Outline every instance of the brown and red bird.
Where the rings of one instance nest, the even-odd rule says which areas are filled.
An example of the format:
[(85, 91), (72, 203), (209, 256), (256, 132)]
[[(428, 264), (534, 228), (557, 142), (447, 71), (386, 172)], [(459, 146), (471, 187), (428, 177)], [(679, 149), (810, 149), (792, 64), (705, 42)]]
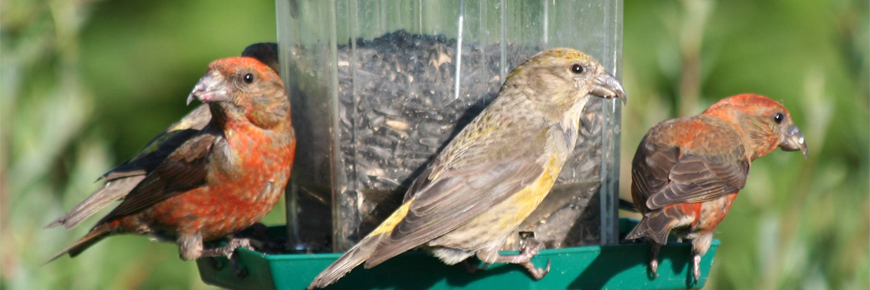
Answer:
[(693, 275), (696, 281), (700, 278), (699, 262), (710, 246), (714, 229), (726, 216), (739, 191), (744, 187), (752, 161), (771, 152), (778, 147), (786, 151), (799, 150), (808, 157), (808, 148), (801, 131), (795, 126), (788, 110), (779, 103), (761, 95), (743, 94), (724, 99), (714, 104), (700, 115), (668, 120), (654, 126), (642, 139), (632, 162), (632, 195), (635, 206), (643, 215), (643, 219), (625, 239), (635, 239), (646, 237), (652, 240), (652, 253), (649, 267), (654, 276), (658, 265), (657, 256), (660, 245), (666, 244), (668, 235), (672, 232), (678, 237), (692, 240), (693, 265)]
[(290, 175), (295, 153), (295, 134), (292, 126), (290, 104), (270, 56), (261, 49), (254, 49), (260, 53), (251, 56), (221, 59), (210, 64), (206, 73), (195, 86), (187, 101), (199, 100), (207, 105), (197, 109), (152, 140), (140, 154), (101, 177), (107, 183), (63, 217), (48, 226), (62, 225), (71, 228), (117, 199), (124, 201), (96, 224), (88, 234), (50, 260), (66, 254), (74, 257), (103, 238), (116, 234), (138, 234), (178, 243), (180, 257), (185, 260), (211, 256), (230, 256), (238, 246), (250, 247), (247, 240), (230, 238), (229, 245), (206, 250), (203, 243), (228, 237), (256, 223), (271, 210), (281, 197)]

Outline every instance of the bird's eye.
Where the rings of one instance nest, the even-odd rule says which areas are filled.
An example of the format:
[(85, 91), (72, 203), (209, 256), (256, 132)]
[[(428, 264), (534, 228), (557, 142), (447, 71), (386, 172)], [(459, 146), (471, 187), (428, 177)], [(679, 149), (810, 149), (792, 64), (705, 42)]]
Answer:
[(773, 118), (776, 123), (779, 124), (784, 120), (784, 114), (782, 113), (778, 113), (774, 114)]
[(248, 84), (251, 84), (254, 80), (254, 76), (250, 73), (248, 73), (244, 75), (244, 82)]
[(573, 66), (572, 64), (571, 71), (575, 74), (580, 74), (584, 73), (586, 69), (582, 65), (578, 64), (574, 64)]

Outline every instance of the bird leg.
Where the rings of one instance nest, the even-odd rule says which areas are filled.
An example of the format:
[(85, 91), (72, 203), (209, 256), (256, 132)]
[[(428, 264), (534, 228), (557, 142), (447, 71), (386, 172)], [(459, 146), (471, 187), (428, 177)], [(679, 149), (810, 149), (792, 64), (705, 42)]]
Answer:
[(659, 265), (658, 258), (659, 253), (661, 245), (654, 241), (650, 240), (650, 254), (649, 267), (651, 274), (652, 278), (654, 279), (658, 277), (657, 269)]
[[(490, 263), (509, 263), (523, 266), (529, 273), (533, 277), (538, 280), (544, 277), (550, 270), (551, 262), (549, 259), (546, 267), (542, 269), (538, 267), (537, 269), (530, 259), (537, 255), (544, 247), (543, 243), (535, 239), (528, 239), (526, 244), (521, 249), (520, 253), (516, 255), (501, 255), (495, 252), (495, 259), (489, 259), (481, 258), (484, 261), (493, 261)], [(479, 258), (482, 256), (486, 257), (492, 255), (489, 252), (482, 250), (477, 254)], [(480, 270), (486, 269), (487, 265), (485, 265)]]
[(237, 248), (245, 248), (250, 250), (254, 250), (249, 239), (244, 238), (231, 238), (227, 245), (220, 247), (203, 250), (201, 257), (226, 257), (230, 262), (233, 269), (233, 273), (238, 277), (244, 277), (248, 271), (240, 266), (236, 255), (234, 255)]
[(708, 233), (694, 239), (692, 239), (692, 255), (693, 253), (692, 259), (693, 265), (692, 263), (693, 276), (696, 283), (699, 281), (701, 275), (700, 268), (701, 257), (708, 251), (712, 242), (712, 233)]

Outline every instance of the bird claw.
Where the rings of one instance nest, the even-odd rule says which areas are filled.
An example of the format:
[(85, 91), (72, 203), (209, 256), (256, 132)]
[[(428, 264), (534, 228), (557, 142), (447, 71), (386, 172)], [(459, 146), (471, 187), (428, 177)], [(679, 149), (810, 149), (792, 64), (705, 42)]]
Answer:
[(696, 254), (694, 255), (693, 256), (693, 275), (695, 283), (699, 282), (700, 277), (701, 275), (700, 270), (700, 266), (701, 256), (697, 254)]
[(653, 241), (650, 240), (650, 258), (649, 263), (650, 277), (653, 279), (658, 278), (659, 275), (657, 271), (659, 265), (658, 258), (659, 251), (661, 246)]
[(542, 269), (543, 268), (536, 268), (533, 263), (530, 262), (522, 264), (532, 276), (535, 280), (539, 280), (543, 278), (550, 271), (551, 267), (551, 261), (548, 257), (548, 261), (546, 267)]
[(249, 239), (232, 238), (225, 246), (203, 250), (202, 257), (211, 257), (209, 264), (216, 269), (222, 269), (224, 265), (220, 265), (214, 257), (226, 257), (229, 261), (233, 269), (233, 272), (237, 277), (241, 278), (247, 275), (247, 268), (242, 267), (235, 252), (238, 248), (243, 248), (251, 250), (254, 250)]
[(544, 247), (543, 243), (534, 239), (529, 239), (528, 243), (524, 245), (518, 255), (504, 256), (499, 256), (495, 262), (502, 262), (515, 264), (523, 266), (534, 279), (540, 280), (550, 271), (551, 265), (551, 261), (548, 259), (547, 267), (543, 268), (536, 268), (531, 259), (539, 253)]

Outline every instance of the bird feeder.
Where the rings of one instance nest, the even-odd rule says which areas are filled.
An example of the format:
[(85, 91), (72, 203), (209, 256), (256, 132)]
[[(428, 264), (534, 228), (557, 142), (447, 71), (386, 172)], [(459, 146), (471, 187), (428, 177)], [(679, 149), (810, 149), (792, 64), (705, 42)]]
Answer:
[[(553, 47), (572, 47), (588, 53), (617, 75), (621, 72), (621, 1), (281, 1), (277, 3), (281, 71), (293, 105), (293, 120), (297, 135), (297, 155), (287, 197), (288, 240), (296, 250), (310, 252), (343, 252), (355, 244), (399, 206), (409, 185), (447, 143), (457, 133), (493, 100), (508, 73), (536, 52)], [(583, 112), (581, 133), (575, 149), (548, 197), (520, 228), (522, 233), (532, 233), (549, 248), (617, 243), (617, 196), (620, 124), (620, 106), (617, 101), (593, 98)], [(509, 240), (504, 250), (518, 250), (522, 235), (516, 235)]]
[[(270, 235), (285, 235), (292, 253), (270, 255), (239, 249), (241, 264), (248, 267), (249, 276), (242, 279), (199, 260), (203, 281), (230, 288), (303, 289), (315, 275), (365, 236), (400, 205), (408, 187), (444, 146), (494, 99), (509, 72), (535, 53), (554, 46), (576, 48), (596, 58), (609, 71), (620, 77), (622, 57), (622, 0), (552, 0), (530, 1), (487, 0), (472, 1), (276, 0), (277, 7), (280, 72), (292, 103), (293, 122), (297, 135), (297, 152), (291, 180), (287, 193), (287, 228), (270, 228)], [(502, 251), (519, 251), (521, 241), (531, 234), (547, 246), (535, 262), (542, 265), (547, 257), (553, 259), (553, 271), (539, 283), (549, 279), (556, 284), (537, 284), (516, 266), (508, 265), (488, 268), (481, 279), (442, 264), (436, 258), (416, 253), (405, 254), (368, 271), (357, 270), (334, 286), (340, 288), (431, 288), (463, 286), (480, 289), (553, 287), (564, 288), (581, 275), (593, 275), (593, 280), (608, 287), (659, 289), (703, 286), (715, 247), (704, 257), (703, 278), (696, 284), (688, 284), (684, 268), (663, 266), (669, 262), (663, 260), (656, 280), (645, 275), (646, 245), (619, 245), (620, 221), (617, 214), (621, 104), (615, 99), (591, 98), (581, 115), (581, 129), (575, 149), (546, 199), (508, 240)], [(689, 262), (690, 255), (686, 244), (662, 247), (662, 251)], [(408, 279), (386, 282), (389, 271), (408, 268)], [(597, 262), (614, 273), (586, 274)], [(411, 265), (429, 265), (424, 269), (410, 270)], [(627, 279), (641, 283), (623, 283)]]

